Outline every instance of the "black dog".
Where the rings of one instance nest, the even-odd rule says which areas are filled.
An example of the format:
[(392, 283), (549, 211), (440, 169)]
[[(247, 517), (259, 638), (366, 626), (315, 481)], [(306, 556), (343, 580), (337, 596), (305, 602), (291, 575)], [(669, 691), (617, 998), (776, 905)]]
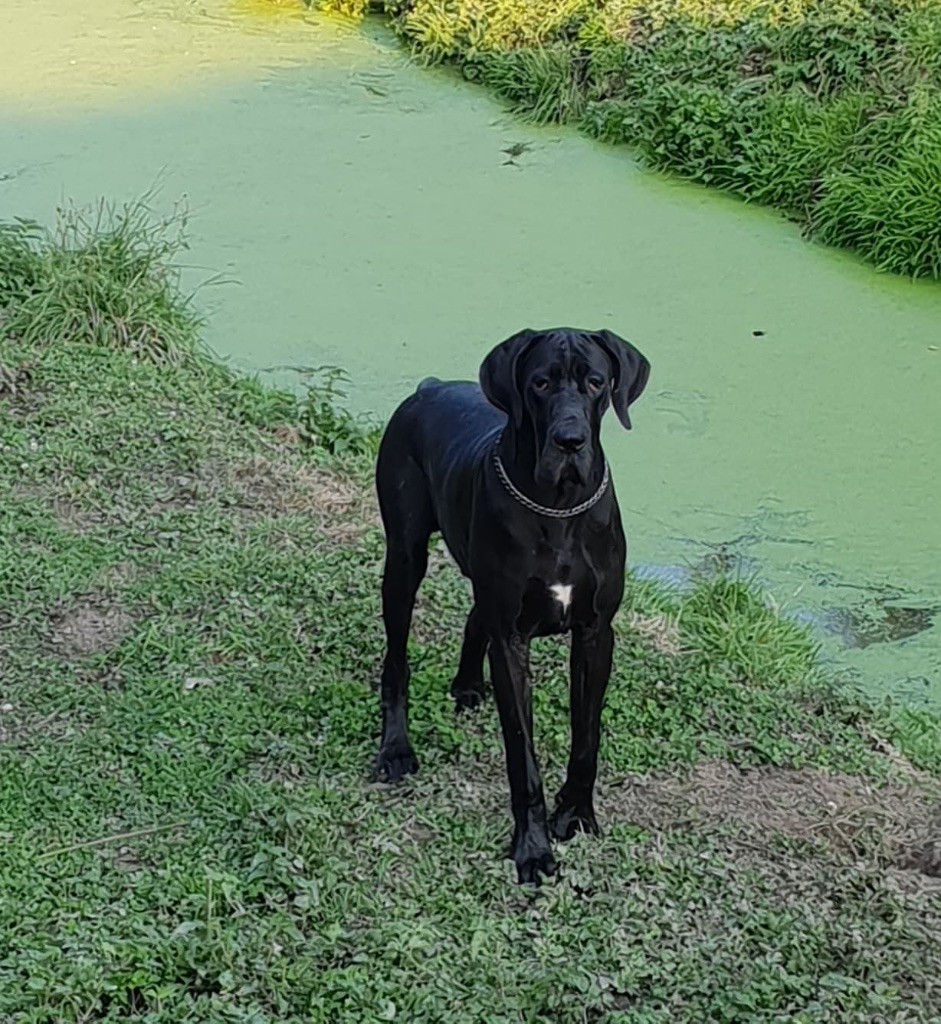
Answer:
[[(537, 883), (556, 869), (548, 831), (563, 841), (580, 829), (597, 833), (593, 801), (602, 706), (611, 668), (613, 637), (611, 623), (622, 599), (626, 546), (617, 503), (599, 437), (602, 417), (611, 403), (624, 427), (630, 429), (628, 407), (646, 387), (650, 363), (632, 346), (612, 333), (560, 329), (517, 333), (491, 352), (480, 367), (480, 384), (427, 380), (394, 412), (379, 448), (377, 488), (387, 545), (382, 591), (387, 648), (381, 680), (382, 740), (375, 767), (377, 778), (395, 782), (418, 768), (407, 730), (409, 670), (406, 649), (415, 595), (426, 570), (428, 537), (437, 529), (473, 589), (474, 603), (466, 624), (459, 667), (451, 688), (458, 707), (475, 707), (484, 696), (483, 661), (488, 650), (492, 682), (503, 730), (515, 829), (510, 853), (522, 882)], [(533, 741), (529, 648), (531, 637), (571, 631), (571, 748), (568, 771), (549, 826)]]

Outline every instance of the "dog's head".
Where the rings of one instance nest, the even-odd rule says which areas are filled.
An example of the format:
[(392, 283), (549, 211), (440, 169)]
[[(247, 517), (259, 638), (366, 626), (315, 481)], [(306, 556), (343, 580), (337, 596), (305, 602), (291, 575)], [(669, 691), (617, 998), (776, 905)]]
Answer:
[(646, 358), (629, 343), (610, 332), (567, 329), (525, 330), (507, 339), (488, 355), (480, 368), (480, 384), (488, 400), (507, 415), (515, 430), (530, 432), (535, 444), (534, 476), (538, 483), (556, 487), (563, 481), (585, 483), (598, 449), (601, 419), (611, 404), (624, 428), (631, 429), (628, 407), (642, 394), (651, 368)]

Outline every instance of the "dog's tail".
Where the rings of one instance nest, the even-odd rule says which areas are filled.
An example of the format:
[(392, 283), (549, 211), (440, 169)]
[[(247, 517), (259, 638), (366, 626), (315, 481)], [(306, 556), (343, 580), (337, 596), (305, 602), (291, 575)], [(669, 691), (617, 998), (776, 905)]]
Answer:
[(427, 388), (433, 385), (437, 385), (442, 382), (439, 378), (431, 376), (424, 379), (420, 382), (417, 388), (417, 393), (420, 394)]

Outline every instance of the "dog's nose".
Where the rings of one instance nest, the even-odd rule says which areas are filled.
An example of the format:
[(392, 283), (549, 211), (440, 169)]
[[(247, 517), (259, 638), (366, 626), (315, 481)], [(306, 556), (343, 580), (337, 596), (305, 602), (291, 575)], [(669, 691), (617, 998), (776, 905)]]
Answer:
[(553, 433), (552, 438), (553, 442), (561, 451), (572, 454), (581, 450), (587, 442), (587, 436), (582, 431), (575, 428), (562, 428)]

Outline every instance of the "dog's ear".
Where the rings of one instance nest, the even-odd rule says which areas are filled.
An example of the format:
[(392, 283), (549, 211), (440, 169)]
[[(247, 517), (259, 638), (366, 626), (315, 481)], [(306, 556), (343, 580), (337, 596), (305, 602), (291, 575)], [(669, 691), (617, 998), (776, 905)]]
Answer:
[(493, 349), (484, 360), (479, 370), (479, 380), (482, 391), (490, 403), (513, 419), (517, 427), (522, 423), (523, 402), (517, 376), (517, 368), (520, 360), (531, 347), (537, 336), (537, 332), (527, 328), (512, 336)]
[(594, 339), (609, 357), (613, 371), (612, 404), (619, 419), (625, 429), (631, 429), (628, 408), (642, 393), (647, 383), (650, 370), (650, 363), (633, 345), (609, 331), (603, 330), (593, 334)]

